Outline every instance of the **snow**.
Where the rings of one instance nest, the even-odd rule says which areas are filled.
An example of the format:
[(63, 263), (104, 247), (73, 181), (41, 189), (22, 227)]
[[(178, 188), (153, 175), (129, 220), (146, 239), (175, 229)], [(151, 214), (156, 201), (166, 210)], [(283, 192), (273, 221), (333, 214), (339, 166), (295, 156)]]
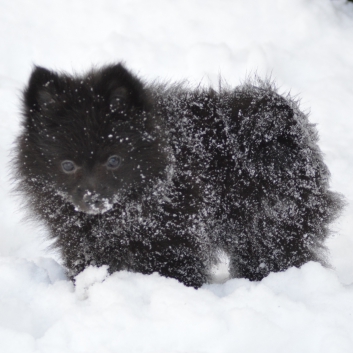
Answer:
[(242, 280), (231, 280), (224, 284), (207, 285), (197, 291), (182, 285), (175, 280), (161, 277), (155, 274), (149, 276), (120, 272), (108, 277), (105, 268), (89, 268), (78, 276), (76, 288), (69, 282), (64, 280), (61, 271), (48, 275), (47, 269), (59, 266), (53, 261), (37, 262), (6, 258), (0, 262), (1, 290), (1, 339), (4, 352), (191, 352), (284, 352), (349, 352), (352, 347), (352, 338), (350, 334), (353, 328), (352, 316), (353, 304), (352, 300), (353, 288), (343, 286), (333, 271), (325, 270), (318, 264), (310, 263), (299, 269), (292, 268), (285, 273), (272, 274), (259, 283)]
[[(0, 96), (0, 320), (1, 351), (6, 353), (97, 352), (176, 352), (180, 353), (221, 352), (353, 352), (353, 218), (353, 185), (352, 115), (353, 107), (353, 4), (340, 0), (249, 0), (180, 0), (171, 2), (156, 0), (51, 1), (38, 0), (34, 3), (21, 0), (0, 0)], [(301, 106), (304, 111), (311, 111), (310, 120), (317, 124), (320, 135), (320, 145), (332, 175), (331, 188), (345, 195), (348, 204), (344, 213), (334, 226), (335, 236), (328, 240), (332, 269), (325, 269), (316, 263), (308, 263), (300, 269), (292, 268), (282, 273), (271, 274), (261, 282), (250, 282), (244, 279), (235, 279), (222, 283), (205, 285), (199, 290), (188, 288), (172, 279), (121, 272), (108, 277), (105, 268), (89, 268), (78, 276), (76, 288), (66, 279), (58, 256), (48, 248), (44, 230), (38, 225), (24, 222), (19, 200), (10, 194), (11, 146), (19, 131), (21, 90), (27, 81), (33, 64), (70, 72), (83, 72), (91, 67), (122, 60), (144, 79), (189, 80), (191, 84), (218, 85), (220, 73), (229, 85), (237, 85), (256, 72), (260, 77), (273, 76), (282, 92), (290, 91), (301, 98)]]

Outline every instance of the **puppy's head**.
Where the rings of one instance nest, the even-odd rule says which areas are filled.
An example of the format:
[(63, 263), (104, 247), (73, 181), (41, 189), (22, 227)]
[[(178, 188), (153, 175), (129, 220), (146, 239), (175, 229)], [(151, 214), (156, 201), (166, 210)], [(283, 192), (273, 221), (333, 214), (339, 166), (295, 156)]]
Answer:
[(165, 168), (165, 160), (158, 118), (153, 114), (148, 94), (142, 83), (119, 64), (105, 67), (100, 70), (93, 70), (84, 76), (73, 76), (56, 73), (37, 66), (34, 70), (24, 93), (24, 130), (19, 142), (17, 163), (21, 175), (34, 183), (39, 182), (51, 187), (79, 211), (94, 214), (106, 212), (116, 203), (122, 202), (129, 195), (138, 195), (152, 180), (161, 176)]

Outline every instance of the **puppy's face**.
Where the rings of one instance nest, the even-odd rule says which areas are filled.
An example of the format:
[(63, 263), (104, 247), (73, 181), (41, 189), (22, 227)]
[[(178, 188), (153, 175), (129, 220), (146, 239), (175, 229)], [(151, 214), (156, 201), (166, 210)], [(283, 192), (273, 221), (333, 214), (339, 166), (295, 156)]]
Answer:
[(58, 187), (61, 191), (61, 195), (74, 205), (76, 210), (91, 214), (104, 213), (113, 207), (114, 203), (121, 201), (122, 197), (122, 191), (127, 190), (131, 187), (128, 182), (126, 173), (123, 169), (125, 164), (120, 155), (115, 154), (108, 157), (104, 163), (101, 161), (93, 161), (88, 165), (80, 161), (76, 161), (65, 159), (57, 166), (61, 171), (61, 177), (62, 183)]
[[(136, 137), (120, 137), (118, 142), (111, 145), (106, 145), (102, 144), (99, 149), (91, 151), (91, 155), (82, 156), (78, 156), (74, 154), (56, 159), (54, 169), (56, 169), (56, 178), (55, 182), (57, 191), (68, 201), (72, 203), (77, 211), (93, 214), (102, 213), (111, 209), (115, 203), (122, 204), (127, 197), (141, 193), (154, 177), (158, 177), (162, 172), (160, 162), (156, 157), (160, 154), (156, 145), (151, 141), (139, 139)], [(114, 139), (112, 133), (108, 139)]]
[(78, 211), (93, 214), (103, 213), (112, 208), (114, 204), (123, 202), (127, 196), (139, 195), (152, 179), (162, 176), (165, 165), (163, 150), (157, 120), (150, 111), (147, 95), (141, 83), (120, 65), (107, 67), (84, 77), (75, 77), (57, 74), (41, 68), (35, 68), (24, 96), (24, 131), (20, 145), (20, 157), (18, 163), (23, 163), (21, 169), (26, 171), (27, 176), (33, 179), (41, 179), (44, 184), (49, 185)]

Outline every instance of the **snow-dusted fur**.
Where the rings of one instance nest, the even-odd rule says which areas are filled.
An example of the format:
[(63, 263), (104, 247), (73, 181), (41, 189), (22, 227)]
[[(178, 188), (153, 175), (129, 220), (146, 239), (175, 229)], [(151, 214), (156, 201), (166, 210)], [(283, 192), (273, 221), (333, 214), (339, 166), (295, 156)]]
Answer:
[(292, 98), (279, 95), (269, 82), (249, 82), (236, 88), (202, 89), (191, 90), (182, 85), (144, 84), (119, 64), (94, 70), (83, 76), (60, 74), (36, 67), (24, 92), (22, 135), (18, 139), (16, 161), (19, 190), (25, 195), (32, 216), (47, 225), (71, 278), (90, 265), (108, 265), (111, 272), (123, 269), (145, 273), (158, 272), (162, 275), (175, 278), (189, 286), (198, 287), (209, 280), (209, 272), (221, 249), (229, 255), (231, 276), (259, 280), (273, 271), (279, 271), (314, 260), (325, 264), (324, 241), (329, 233), (328, 225), (337, 215), (342, 206), (340, 196), (328, 190), (329, 173), (317, 144), (317, 132)]

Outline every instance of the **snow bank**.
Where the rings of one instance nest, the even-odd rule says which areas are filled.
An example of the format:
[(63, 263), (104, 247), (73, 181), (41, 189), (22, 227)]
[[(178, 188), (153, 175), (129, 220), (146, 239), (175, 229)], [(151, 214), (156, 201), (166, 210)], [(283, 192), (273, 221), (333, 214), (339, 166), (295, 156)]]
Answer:
[(198, 290), (188, 288), (174, 280), (161, 277), (156, 274), (150, 276), (121, 272), (108, 277), (105, 268), (89, 268), (78, 276), (75, 291), (72, 284), (64, 280), (54, 261), (35, 262), (5, 258), (0, 263), (1, 302), (0, 335), (4, 352), (210, 352), (235, 352), (349, 352), (352, 347), (352, 333), (353, 286), (346, 287), (341, 284), (334, 272), (324, 269), (316, 263), (309, 263), (300, 269), (291, 269), (284, 273), (271, 274), (259, 284), (245, 280), (231, 280), (224, 284), (207, 285)]

